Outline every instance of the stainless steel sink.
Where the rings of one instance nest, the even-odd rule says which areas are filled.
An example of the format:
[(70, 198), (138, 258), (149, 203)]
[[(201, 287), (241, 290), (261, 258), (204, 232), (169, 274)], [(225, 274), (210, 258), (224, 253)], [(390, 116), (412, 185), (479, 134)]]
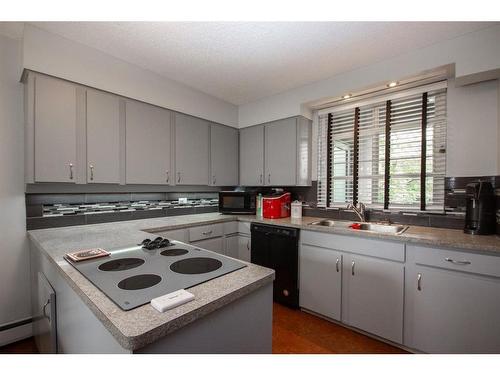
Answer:
[(373, 232), (380, 233), (393, 234), (398, 235), (404, 232), (409, 226), (401, 225), (382, 224), (374, 223), (355, 223), (344, 221), (336, 221), (327, 219), (313, 222), (308, 225), (315, 225), (320, 226), (329, 227), (350, 228), (353, 224), (359, 224), (359, 228), (353, 229), (354, 230), (368, 231)]
[(374, 232), (381, 233), (396, 234), (400, 234), (404, 232), (408, 227), (409, 226), (401, 225), (380, 224), (372, 223), (360, 223), (360, 227), (359, 230), (371, 231)]

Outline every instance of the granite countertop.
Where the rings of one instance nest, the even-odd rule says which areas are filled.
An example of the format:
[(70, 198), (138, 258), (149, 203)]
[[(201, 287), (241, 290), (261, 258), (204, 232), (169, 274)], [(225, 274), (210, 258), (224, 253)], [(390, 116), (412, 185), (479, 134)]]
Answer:
[(247, 267), (188, 289), (197, 297), (194, 301), (162, 313), (157, 312), (148, 304), (129, 311), (123, 311), (75, 269), (63, 259), (63, 255), (72, 250), (95, 247), (111, 248), (138, 243), (148, 236), (146, 232), (152, 233), (214, 223), (219, 223), (237, 220), (242, 221), (279, 225), (314, 231), (380, 239), (431, 246), (459, 249), (500, 256), (500, 237), (495, 235), (487, 236), (477, 236), (465, 234), (460, 230), (433, 228), (413, 226), (400, 235), (377, 233), (338, 227), (322, 227), (309, 224), (322, 218), (306, 217), (299, 219), (259, 219), (254, 216), (244, 216), (222, 215), (218, 213), (201, 214), (107, 223), (101, 224), (36, 230), (28, 231), (29, 237), (36, 246), (57, 268), (70, 285), (123, 347), (130, 350), (135, 350), (147, 345), (170, 333), (271, 282), (274, 278), (274, 271), (250, 263)]

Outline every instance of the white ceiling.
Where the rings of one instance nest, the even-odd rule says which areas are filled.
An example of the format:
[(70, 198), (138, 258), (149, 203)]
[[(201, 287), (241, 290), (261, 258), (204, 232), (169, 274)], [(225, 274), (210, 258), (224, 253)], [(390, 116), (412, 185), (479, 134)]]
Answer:
[(288, 22), (68, 22), (34, 22), (35, 26), (84, 44), (187, 85), (236, 105), (249, 102), (364, 66), (476, 30), (495, 25), (496, 23), (440, 22)]

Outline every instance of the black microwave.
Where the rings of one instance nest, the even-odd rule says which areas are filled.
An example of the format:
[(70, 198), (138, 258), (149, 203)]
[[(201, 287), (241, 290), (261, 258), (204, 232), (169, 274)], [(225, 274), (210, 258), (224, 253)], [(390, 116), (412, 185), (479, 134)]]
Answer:
[(256, 193), (249, 191), (219, 191), (219, 212), (223, 214), (256, 214)]

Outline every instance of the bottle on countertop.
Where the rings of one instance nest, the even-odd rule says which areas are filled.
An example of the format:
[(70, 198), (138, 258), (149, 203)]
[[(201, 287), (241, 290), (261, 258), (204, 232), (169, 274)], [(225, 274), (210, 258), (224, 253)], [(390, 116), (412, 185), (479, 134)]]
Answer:
[(256, 214), (257, 218), (261, 218), (263, 217), (262, 204), (262, 195), (263, 194), (259, 193), (256, 198)]

